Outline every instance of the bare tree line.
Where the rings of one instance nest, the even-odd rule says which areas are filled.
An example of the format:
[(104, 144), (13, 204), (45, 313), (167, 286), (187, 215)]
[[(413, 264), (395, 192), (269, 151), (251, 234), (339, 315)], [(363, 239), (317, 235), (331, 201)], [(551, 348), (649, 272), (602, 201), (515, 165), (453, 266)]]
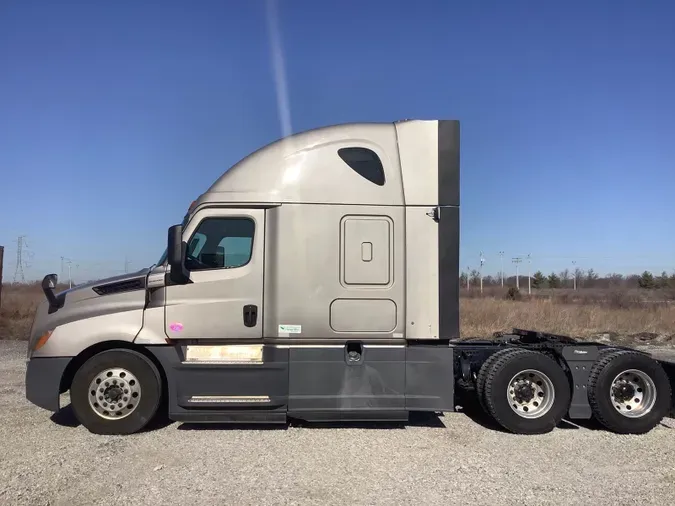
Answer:
[[(530, 281), (532, 289), (546, 288), (609, 289), (630, 289), (641, 288), (646, 289), (675, 288), (675, 273), (669, 274), (664, 271), (656, 276), (647, 270), (640, 274), (633, 274), (625, 275), (617, 273), (611, 273), (601, 277), (594, 269), (583, 270), (579, 267), (573, 270), (567, 269), (557, 272), (552, 272), (548, 274), (538, 271), (532, 274)], [(480, 271), (475, 269), (468, 271), (463, 271), (460, 276), (460, 283), (463, 288), (480, 287), (481, 279)], [(514, 286), (519, 285), (521, 289), (528, 286), (528, 276), (520, 274), (517, 279), (515, 275), (509, 276), (504, 276), (503, 282), (504, 286)], [(500, 272), (495, 275), (484, 275), (482, 281), (484, 287), (502, 286), (502, 276)]]

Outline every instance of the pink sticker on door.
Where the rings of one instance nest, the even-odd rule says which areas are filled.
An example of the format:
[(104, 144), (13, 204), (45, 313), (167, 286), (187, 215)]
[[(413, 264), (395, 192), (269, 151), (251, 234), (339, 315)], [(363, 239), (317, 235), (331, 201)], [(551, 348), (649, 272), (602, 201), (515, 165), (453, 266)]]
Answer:
[(169, 325), (170, 330), (174, 332), (179, 332), (183, 330), (183, 324), (178, 322), (174, 322)]

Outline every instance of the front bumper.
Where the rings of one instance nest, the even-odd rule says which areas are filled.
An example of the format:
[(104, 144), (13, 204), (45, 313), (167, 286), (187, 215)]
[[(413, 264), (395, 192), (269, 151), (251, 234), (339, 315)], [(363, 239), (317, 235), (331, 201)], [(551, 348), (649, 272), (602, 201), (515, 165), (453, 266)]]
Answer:
[(59, 395), (60, 397), (60, 385), (63, 374), (72, 357), (45, 357), (43, 358), (32, 358), (27, 361), (26, 366), (25, 387), (27, 400), (39, 407), (57, 413), (60, 409)]

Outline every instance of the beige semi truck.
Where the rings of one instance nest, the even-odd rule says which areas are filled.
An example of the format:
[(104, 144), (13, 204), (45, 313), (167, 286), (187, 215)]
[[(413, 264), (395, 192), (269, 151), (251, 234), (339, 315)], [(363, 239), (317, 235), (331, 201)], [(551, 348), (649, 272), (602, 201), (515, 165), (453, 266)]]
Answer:
[(671, 407), (671, 382), (663, 363), (642, 352), (522, 329), (490, 340), (459, 340), (460, 139), (457, 120), (409, 120), (392, 123), (358, 123), (327, 126), (285, 137), (248, 155), (224, 173), (192, 204), (181, 223), (168, 228), (166, 252), (149, 268), (55, 293), (56, 275), (47, 275), (42, 282), (45, 298), (34, 318), (28, 350), (25, 394), (32, 403), (53, 412), (60, 409), (60, 394), (68, 391), (75, 416), (91, 433), (128, 434), (141, 430), (163, 409), (171, 420), (195, 422), (286, 423), (290, 418), (311, 421), (406, 421), (412, 411), (453, 412), (466, 395), (475, 396), (487, 414), (508, 431), (530, 435), (550, 431), (564, 419), (597, 419), (609, 430), (620, 433), (645, 433), (659, 423)]

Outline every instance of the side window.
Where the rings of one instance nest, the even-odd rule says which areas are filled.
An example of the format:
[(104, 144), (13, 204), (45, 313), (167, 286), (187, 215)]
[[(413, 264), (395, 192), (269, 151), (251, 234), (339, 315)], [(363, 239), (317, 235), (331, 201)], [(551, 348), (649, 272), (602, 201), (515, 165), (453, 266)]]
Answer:
[(360, 147), (351, 147), (349, 148), (342, 148), (338, 150), (338, 154), (343, 161), (351, 168), (360, 175), (371, 182), (379, 186), (385, 185), (385, 176), (383, 166), (377, 154), (373, 151), (369, 149)]
[(251, 258), (255, 226), (253, 220), (246, 218), (206, 218), (198, 226), (188, 244), (188, 249), (186, 259), (186, 268), (191, 271), (241, 267), (247, 264)]
[(202, 233), (196, 232), (190, 242), (188, 250), (192, 256), (197, 257), (201, 251), (206, 241), (206, 236)]

